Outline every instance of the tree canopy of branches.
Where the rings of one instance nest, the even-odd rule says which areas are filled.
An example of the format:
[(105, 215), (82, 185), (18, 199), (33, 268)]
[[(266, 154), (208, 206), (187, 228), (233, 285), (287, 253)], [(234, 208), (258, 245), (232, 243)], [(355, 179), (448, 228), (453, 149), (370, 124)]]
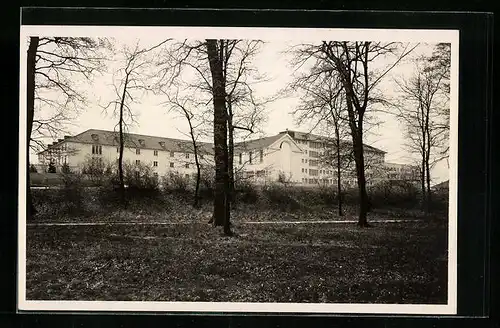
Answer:
[[(263, 107), (271, 99), (261, 99), (255, 95), (253, 86), (265, 80), (251, 64), (261, 45), (262, 41), (250, 40), (199, 40), (191, 41), (185, 40), (174, 45), (165, 52), (163, 60), (159, 64), (161, 68), (159, 76), (167, 90), (170, 85), (181, 86), (193, 94), (200, 95), (197, 106), (205, 109), (209, 103), (213, 103), (214, 109), (191, 111), (192, 119), (196, 116), (203, 118), (198, 120), (209, 122), (208, 115), (213, 115), (214, 126), (212, 132), (205, 130), (207, 136), (213, 133), (214, 143), (215, 177), (215, 194), (213, 222), (215, 226), (229, 225), (229, 205), (231, 201), (234, 188), (234, 170), (233, 166), (234, 148), (234, 140), (236, 136), (243, 139), (253, 133), (257, 132), (265, 118)], [(189, 93), (185, 92), (183, 97), (189, 97)], [(223, 105), (217, 97), (222, 97)], [(222, 211), (223, 203), (227, 210)], [(229, 232), (229, 228), (224, 227), (225, 231)], [(203, 131), (202, 126), (197, 128)]]
[(406, 144), (409, 151), (420, 156), (420, 179), (422, 194), (422, 206), (427, 213), (430, 209), (431, 201), (431, 169), (435, 164), (443, 159), (443, 154), (448, 153), (448, 128), (449, 116), (448, 101), (446, 89), (446, 74), (442, 73), (440, 64), (437, 68), (431, 66), (428, 59), (422, 58), (415, 61), (416, 70), (408, 80), (396, 81), (401, 95), (397, 107), (397, 116), (404, 125), (406, 130)]
[[(380, 82), (414, 47), (409, 49), (408, 44), (401, 49), (400, 44), (396, 43), (345, 41), (324, 41), (319, 44), (302, 44), (295, 48), (295, 58), (293, 62), (297, 69), (311, 61), (314, 67), (313, 75), (319, 78), (325, 74), (331, 74), (338, 79), (345, 95), (345, 105), (352, 142), (356, 169), (359, 194), (359, 212), (358, 225), (367, 226), (367, 215), (369, 208), (369, 202), (366, 189), (365, 160), (363, 145), (363, 138), (365, 118), (371, 107), (375, 104), (385, 102), (384, 97), (377, 88)], [(389, 57), (396, 57), (391, 63), (382, 69), (375, 69), (378, 60)]]
[[(288, 88), (301, 95), (299, 103), (293, 113), (297, 123), (301, 125), (307, 122), (312, 123), (313, 126), (311, 132), (319, 129), (323, 130), (322, 135), (332, 136), (331, 140), (322, 140), (327, 149), (319, 159), (321, 165), (333, 168), (336, 172), (338, 212), (339, 216), (343, 216), (342, 205), (342, 172), (347, 169), (350, 162), (351, 155), (351, 151), (342, 140), (347, 134), (348, 130), (345, 103), (345, 94), (342, 86), (337, 78), (329, 72), (317, 77), (315, 73), (315, 67), (305, 73), (298, 76), (291, 82)], [(331, 132), (333, 128), (333, 136)]]
[[(110, 42), (106, 39), (97, 39), (85, 37), (46, 37), (30, 36), (27, 54), (27, 92), (28, 164), (29, 162), (29, 150), (41, 151), (45, 147), (41, 139), (49, 137), (55, 139), (57, 135), (64, 132), (65, 125), (69, 124), (71, 117), (83, 109), (87, 102), (86, 94), (83, 85), (91, 80), (95, 74), (103, 72), (105, 65), (105, 51), (110, 49)], [(31, 211), (35, 211), (31, 201), (31, 194), (28, 185), (28, 201)]]
[(126, 140), (126, 134), (130, 124), (135, 123), (135, 117), (132, 105), (139, 104), (142, 97), (149, 89), (149, 81), (148, 77), (152, 74), (152, 66), (155, 62), (154, 55), (154, 51), (167, 42), (169, 40), (165, 40), (148, 48), (140, 47), (138, 40), (133, 47), (124, 46), (119, 55), (119, 66), (113, 74), (113, 81), (112, 85), (115, 96), (115, 99), (110, 101), (107, 105), (103, 106), (105, 112), (112, 107), (112, 113), (118, 120), (114, 130), (118, 129), (119, 158), (118, 159), (118, 171), (120, 198), (123, 205), (126, 205), (123, 163), (124, 144)]

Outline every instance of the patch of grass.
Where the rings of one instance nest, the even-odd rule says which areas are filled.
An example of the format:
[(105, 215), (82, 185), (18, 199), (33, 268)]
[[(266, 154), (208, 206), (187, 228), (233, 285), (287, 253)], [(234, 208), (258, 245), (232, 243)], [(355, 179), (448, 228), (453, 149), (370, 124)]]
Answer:
[(41, 226), (27, 227), (27, 299), (44, 300), (107, 300), (174, 301), (307, 302), (434, 303), (446, 303), (447, 271), (446, 252), (447, 246), (447, 229), (443, 221), (415, 221), (402, 223), (376, 224), (372, 228), (362, 229), (353, 224), (261, 225), (234, 223), (235, 238), (223, 238), (219, 231), (204, 223), (168, 225), (86, 226)]

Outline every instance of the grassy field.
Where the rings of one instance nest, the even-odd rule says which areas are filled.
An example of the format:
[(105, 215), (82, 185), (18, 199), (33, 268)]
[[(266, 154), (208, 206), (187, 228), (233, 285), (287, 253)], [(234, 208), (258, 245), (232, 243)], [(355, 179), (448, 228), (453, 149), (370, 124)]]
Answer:
[[(398, 223), (376, 223), (370, 228), (362, 229), (351, 223), (303, 224), (250, 224), (258, 220), (236, 212), (233, 226), (236, 236), (231, 238), (222, 237), (219, 230), (212, 228), (203, 217), (188, 223), (184, 220), (171, 218), (177, 224), (157, 225), (43, 226), (27, 226), (27, 299), (43, 300), (216, 301), (269, 302), (358, 302), (381, 303), (446, 303), (447, 287), (447, 231), (446, 220), (420, 220)], [(170, 221), (165, 217), (146, 216), (151, 221)], [(85, 221), (102, 221), (100, 217), (87, 217)]]

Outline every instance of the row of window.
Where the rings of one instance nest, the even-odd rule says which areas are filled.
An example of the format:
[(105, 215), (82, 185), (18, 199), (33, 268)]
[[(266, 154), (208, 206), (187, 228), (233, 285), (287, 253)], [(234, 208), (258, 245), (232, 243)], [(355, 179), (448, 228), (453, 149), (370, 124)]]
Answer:
[[(175, 163), (174, 162), (170, 162), (169, 165), (169, 167), (173, 168), (175, 167)], [(153, 161), (153, 167), (158, 167), (158, 161)], [(185, 163), (184, 166), (184, 168), (190, 168), (190, 164), (189, 163)], [(142, 164), (141, 163), (141, 161), (139, 160), (135, 160), (135, 164), (138, 165)], [(120, 159), (117, 159), (117, 163), (119, 160)]]
[(322, 170), (312, 169), (302, 168), (301, 171), (302, 173), (306, 173), (306, 175), (309, 171), (309, 174), (313, 176), (317, 176), (319, 172), (319, 174), (328, 174), (330, 175), (334, 173), (335, 172), (331, 170), (321, 169)]
[[(102, 154), (102, 151), (101, 146), (92, 146), (93, 151), (92, 154)], [(136, 148), (136, 155), (140, 155), (141, 154), (141, 150), (140, 148)], [(100, 151), (99, 153), (94, 153), (94, 147), (99, 147)], [(153, 150), (153, 154), (154, 156), (158, 156), (158, 150)], [(185, 158), (188, 159), (190, 158), (190, 153), (183, 153), (185, 154)], [(170, 152), (170, 157), (175, 157), (175, 152), (171, 151)], [(118, 146), (116, 149), (118, 154), (120, 152), (120, 148)], [(200, 159), (202, 159), (204, 158), (203, 154), (199, 154)]]
[[(248, 164), (253, 164), (254, 155), (253, 152), (249, 152), (248, 155)], [(262, 163), (263, 161), (264, 154), (262, 148), (259, 152), (259, 162)], [(239, 153), (239, 159), (238, 161), (240, 165), (243, 164), (243, 153)]]

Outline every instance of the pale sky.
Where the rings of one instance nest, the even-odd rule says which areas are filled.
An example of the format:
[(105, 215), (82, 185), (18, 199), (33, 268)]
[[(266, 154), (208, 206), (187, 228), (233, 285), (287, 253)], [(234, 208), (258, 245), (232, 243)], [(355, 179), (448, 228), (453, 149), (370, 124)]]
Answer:
[[(149, 94), (143, 97), (140, 104), (134, 105), (134, 110), (137, 115), (138, 124), (130, 129), (132, 133), (185, 139), (188, 126), (185, 119), (176, 114), (169, 113), (161, 103), (164, 99), (155, 95)], [(89, 99), (89, 105), (67, 129), (68, 134), (77, 134), (91, 128), (107, 130), (113, 130), (117, 122), (110, 113), (106, 114), (100, 106), (104, 105), (113, 98), (114, 92), (109, 85), (112, 83), (111, 74), (116, 63), (109, 63), (108, 73), (95, 78), (92, 84), (88, 85)], [(255, 87), (254, 91), (257, 96), (270, 96), (287, 85), (291, 78), (292, 71), (288, 64), (289, 57), (282, 52), (298, 41), (287, 41), (271, 40), (264, 44), (254, 63), (260, 72), (264, 73), (272, 79)], [(386, 161), (398, 163), (411, 163), (410, 154), (405, 150), (403, 130), (399, 122), (393, 117), (387, 114), (378, 114), (377, 119), (384, 122), (365, 137), (365, 143), (386, 151)], [(286, 129), (306, 132), (310, 131), (311, 126), (296, 126), (291, 113), (298, 104), (298, 98), (278, 99), (266, 107), (268, 114), (267, 122), (263, 129), (266, 135), (273, 135)], [(408, 59), (397, 66), (387, 75), (381, 83), (380, 87), (388, 96), (394, 96), (394, 86), (392, 80), (396, 77), (407, 76), (412, 73), (413, 66)], [(448, 168), (446, 162), (437, 165), (433, 172), (433, 179), (436, 183), (448, 179)], [(415, 49), (411, 56), (429, 54), (432, 50), (432, 45), (422, 44)], [(137, 39), (133, 37), (121, 37), (116, 39), (116, 47), (120, 49), (122, 44), (135, 44)], [(147, 38), (141, 38), (141, 45), (155, 44), (160, 38), (151, 36)], [(389, 65), (396, 59), (394, 57), (377, 63), (382, 67)]]

